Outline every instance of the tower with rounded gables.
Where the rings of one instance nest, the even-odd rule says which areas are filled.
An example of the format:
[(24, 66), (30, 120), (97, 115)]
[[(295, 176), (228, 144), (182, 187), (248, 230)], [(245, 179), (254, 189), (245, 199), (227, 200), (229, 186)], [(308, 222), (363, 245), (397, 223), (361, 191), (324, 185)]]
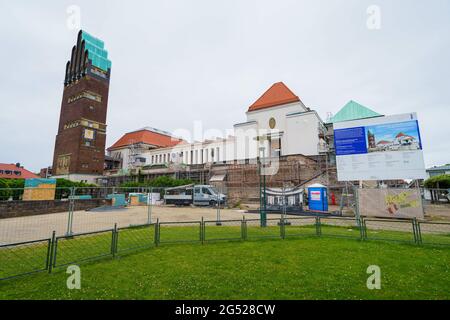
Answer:
[(110, 77), (111, 73), (111, 62), (108, 58), (108, 53), (105, 49), (103, 41), (81, 30), (78, 34), (77, 43), (72, 49), (71, 58), (66, 64), (63, 95), (61, 107), (58, 131), (56, 138), (53, 162), (53, 175), (65, 177), (78, 181), (82, 180), (93, 182), (95, 178), (103, 174), (106, 136), (106, 123)]

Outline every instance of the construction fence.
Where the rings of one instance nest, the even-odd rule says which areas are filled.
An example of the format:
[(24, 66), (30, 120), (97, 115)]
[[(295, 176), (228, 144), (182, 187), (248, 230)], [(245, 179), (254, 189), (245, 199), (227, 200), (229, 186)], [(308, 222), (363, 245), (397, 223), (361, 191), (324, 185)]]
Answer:
[[(203, 217), (208, 220), (227, 220), (240, 219), (244, 212), (250, 213), (252, 217), (259, 219), (262, 207), (268, 217), (278, 217), (283, 214), (294, 216), (329, 215), (333, 216), (354, 217), (362, 216), (379, 218), (406, 219), (416, 218), (423, 221), (450, 221), (450, 205), (442, 201), (437, 205), (425, 199), (426, 190), (420, 189), (392, 188), (386, 189), (370, 188), (358, 189), (351, 185), (327, 188), (328, 211), (322, 213), (309, 210), (308, 194), (304, 188), (286, 187), (259, 188), (239, 187), (230, 188), (216, 187), (217, 192), (224, 195), (226, 200), (222, 202), (213, 196), (200, 206), (184, 206), (166, 205), (165, 196), (170, 188), (156, 187), (120, 188), (116, 187), (60, 188), (44, 188), (0, 189), (0, 245), (46, 239), (54, 230), (57, 236), (63, 236), (107, 230), (116, 224), (120, 228), (153, 224), (158, 217), (161, 222), (172, 221), (198, 221)], [(435, 217), (432, 212), (437, 212)]]
[(110, 229), (66, 235), (58, 235), (55, 230), (46, 237), (38, 240), (0, 245), (0, 280), (10, 279), (25, 275), (42, 272), (49, 272), (70, 265), (103, 258), (112, 258), (132, 252), (168, 244), (185, 243), (204, 245), (208, 243), (220, 241), (252, 241), (264, 239), (284, 239), (300, 237), (328, 237), (347, 238), (360, 241), (377, 240), (401, 242), (417, 245), (431, 245), (450, 246), (450, 223), (423, 222), (416, 219), (404, 220), (340, 217), (292, 217), (270, 218), (264, 221), (257, 219), (223, 220), (219, 221), (202, 219), (198, 221), (172, 222), (160, 222), (159, 219), (154, 223), (123, 227), (114, 224)]

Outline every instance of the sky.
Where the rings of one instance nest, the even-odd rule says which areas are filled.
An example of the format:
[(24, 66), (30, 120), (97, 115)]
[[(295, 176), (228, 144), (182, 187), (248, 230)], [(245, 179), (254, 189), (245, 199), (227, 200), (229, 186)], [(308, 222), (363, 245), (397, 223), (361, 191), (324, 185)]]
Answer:
[(275, 82), (282, 81), (325, 120), (330, 113), (335, 113), (350, 100), (354, 100), (382, 114), (418, 113), (426, 166), (450, 164), (450, 0), (421, 0), (277, 0), (228, 0), (76, 1), (50, 1), (0, 0), (0, 67), (0, 163), (20, 163), (30, 170), (36, 171), (51, 164), (58, 124), (66, 62), (76, 41), (78, 21), (81, 28), (104, 41), (112, 63), (112, 70), (107, 123), (107, 148), (125, 133), (147, 126), (175, 132), (181, 129), (192, 130), (195, 121), (201, 121), (204, 130), (213, 129), (224, 131), (245, 120), (245, 111), (267, 89)]

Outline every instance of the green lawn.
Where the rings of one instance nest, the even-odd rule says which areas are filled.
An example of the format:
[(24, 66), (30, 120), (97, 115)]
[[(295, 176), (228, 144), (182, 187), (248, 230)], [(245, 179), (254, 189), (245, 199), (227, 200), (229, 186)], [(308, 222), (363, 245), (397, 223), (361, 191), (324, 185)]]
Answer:
[[(62, 265), (83, 258), (110, 253), (111, 233), (60, 241), (58, 245), (57, 267), (52, 274), (42, 273), (0, 282), (0, 299), (450, 299), (450, 247), (417, 246), (392, 242), (358, 241), (359, 231), (349, 228), (323, 227), (322, 233), (332, 233), (338, 236), (350, 236), (356, 239), (314, 237), (314, 227), (293, 227), (287, 228), (286, 235), (304, 235), (305, 237), (282, 239), (260, 239), (252, 241), (214, 242), (203, 245), (199, 243), (199, 228), (194, 225), (190, 227), (161, 226), (161, 246), (153, 247), (154, 227), (124, 230), (119, 233), (118, 254), (115, 259), (109, 258), (80, 264), (82, 272), (82, 290), (68, 290), (66, 286), (67, 273)], [(37, 267), (42, 266), (46, 253), (46, 246), (42, 244), (0, 256), (0, 266), (4, 273), (8, 264), (12, 269), (11, 261), (16, 261), (15, 268), (27, 268), (33, 261)], [(238, 227), (224, 227), (206, 226), (206, 239), (240, 238), (241, 234)], [(366, 288), (366, 270), (369, 265), (379, 265), (382, 273), (382, 289), (371, 291)], [(280, 236), (275, 226), (264, 229), (248, 226), (248, 240), (264, 235), (270, 237)], [(394, 232), (376, 232), (382, 237), (401, 238)], [(176, 241), (185, 239), (196, 241), (188, 244), (165, 244), (164, 242)], [(127, 250), (137, 246), (149, 247), (136, 252)], [(30, 257), (33, 251), (33, 260), (27, 261), (23, 257)], [(410, 235), (404, 234), (405, 240), (410, 240)]]

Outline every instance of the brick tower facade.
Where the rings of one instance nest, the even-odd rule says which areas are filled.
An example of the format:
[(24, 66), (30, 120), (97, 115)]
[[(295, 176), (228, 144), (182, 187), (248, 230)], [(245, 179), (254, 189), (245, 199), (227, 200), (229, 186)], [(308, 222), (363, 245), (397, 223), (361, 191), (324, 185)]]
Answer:
[(74, 180), (85, 180), (93, 183), (93, 178), (103, 175), (104, 165), (106, 134), (106, 123), (109, 87), (111, 68), (111, 62), (108, 58), (108, 53), (104, 48), (104, 42), (83, 31), (79, 31), (77, 43), (73, 48), (70, 61), (67, 61), (58, 132), (56, 139), (53, 162), (53, 176), (67, 177)]

